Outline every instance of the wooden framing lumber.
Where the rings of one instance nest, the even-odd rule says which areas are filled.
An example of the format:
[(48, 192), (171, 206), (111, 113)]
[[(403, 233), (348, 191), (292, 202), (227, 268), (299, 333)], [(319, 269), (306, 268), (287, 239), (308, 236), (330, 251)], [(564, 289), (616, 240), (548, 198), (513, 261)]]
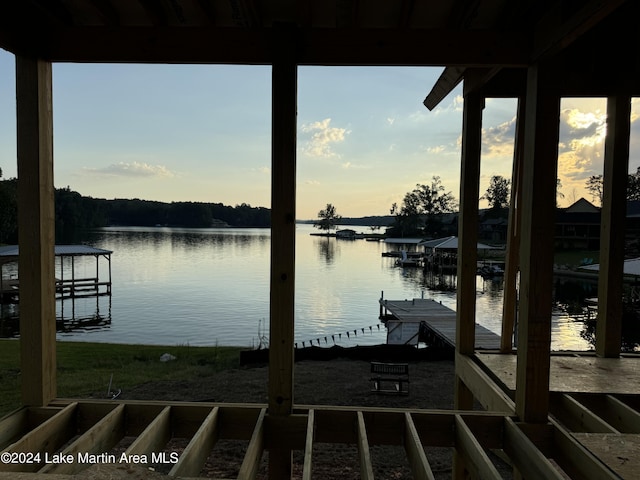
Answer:
[(312, 480), (312, 459), (315, 430), (315, 412), (311, 408), (308, 412), (307, 429), (305, 443), (303, 467), (303, 473), (302, 480)]
[[(42, 454), (55, 452), (61, 446), (72, 437), (75, 432), (75, 420), (78, 404), (74, 402), (66, 406), (55, 415), (32, 430), (4, 450), (6, 452), (38, 453)], [(6, 463), (0, 464), (0, 470), (16, 472), (21, 471), (33, 472), (39, 469), (44, 461), (42, 457), (40, 463)]]
[(251, 480), (255, 478), (258, 470), (264, 449), (264, 422), (266, 413), (266, 409), (261, 409), (251, 438), (240, 469), (237, 479), (240, 480)]
[(502, 391), (474, 361), (471, 357), (456, 354), (456, 371), (458, 376), (470, 390), (475, 398), (489, 411), (502, 412), (513, 414), (515, 413), (515, 404), (506, 393)]
[(475, 345), (475, 312), (477, 261), (477, 248), (478, 230), (477, 226), (480, 168), (482, 113), (485, 99), (474, 93), (465, 95), (464, 102), (462, 144), (462, 153), (459, 228), (459, 240), (457, 274), (458, 281), (457, 288), (457, 304), (456, 349), (458, 353), (469, 355), (474, 353)]
[(374, 479), (368, 439), (364, 417), (361, 411), (357, 411), (357, 445), (359, 454), (360, 468), (360, 475), (363, 480), (372, 480)]
[(87, 467), (78, 461), (78, 454), (97, 454), (107, 452), (124, 436), (125, 428), (125, 406), (121, 404), (116, 407), (91, 428), (80, 436), (60, 453), (65, 456), (70, 456), (74, 459), (72, 463), (51, 463), (43, 467), (39, 472), (42, 473), (52, 473), (75, 474)]
[(154, 452), (160, 451), (164, 445), (168, 442), (171, 437), (171, 406), (166, 406), (147, 426), (127, 449), (125, 452), (128, 455), (145, 455)]
[(601, 462), (588, 450), (569, 432), (560, 426), (555, 421), (551, 420), (554, 430), (553, 443), (554, 447), (554, 459), (562, 468), (569, 475), (573, 478), (595, 478), (603, 480), (610, 479), (618, 479), (621, 478)]
[(0, 420), (0, 451), (20, 436), (28, 427), (28, 412), (27, 408), (22, 408), (11, 413)]
[[(292, 413), (294, 393), (293, 389), (294, 353), (295, 254), (296, 184), (297, 96), (296, 32), (291, 25), (275, 25), (274, 30), (274, 50), (277, 54), (272, 66), (272, 154), (271, 217), (270, 331), (269, 368), (268, 392), (270, 416), (287, 416)], [(270, 449), (269, 460), (269, 478), (290, 478), (292, 471), (292, 452), (287, 449)]]
[(598, 320), (596, 324), (596, 354), (605, 357), (618, 357), (620, 353), (622, 334), (623, 270), (625, 254), (625, 222), (627, 206), (626, 189), (621, 187), (627, 183), (629, 156), (631, 101), (631, 96), (621, 95), (607, 98), (607, 131), (605, 141), (603, 190), (600, 236), (600, 262), (598, 288)]
[(455, 415), (455, 444), (456, 451), (461, 457), (467, 470), (471, 472), (474, 478), (489, 479), (503, 479), (480, 444), (475, 437), (460, 415)]
[(615, 428), (621, 432), (628, 433), (640, 433), (640, 413), (610, 394), (605, 397), (607, 407), (616, 421), (615, 424), (612, 422)]
[(518, 329), (518, 355), (516, 385), (516, 407), (518, 415), (524, 422), (545, 423), (548, 417), (552, 298), (554, 238), (557, 183), (557, 166), (559, 131), (560, 99), (557, 92), (547, 89), (548, 80), (554, 73), (552, 66), (537, 64), (528, 68), (523, 168), (522, 228), (520, 249), (521, 287), (519, 324)]
[[(485, 99), (476, 93), (467, 93), (464, 97), (461, 167), (460, 210), (458, 224), (459, 238), (457, 277), (456, 340), (456, 352), (465, 355), (474, 354), (475, 346), (476, 281), (477, 268), (478, 208), (481, 147), (482, 112)], [(455, 393), (454, 405), (458, 409), (471, 409), (473, 405), (473, 395), (460, 379), (456, 370)]]
[(20, 291), (20, 325), (22, 400), (24, 405), (43, 406), (56, 397), (56, 350), (54, 252), (54, 200), (53, 167), (52, 63), (41, 60), (16, 56), (16, 97), (18, 176), (18, 215)]
[(517, 274), (519, 270), (519, 256), (522, 209), (522, 165), (524, 153), (525, 111), (525, 98), (521, 96), (518, 100), (515, 137), (514, 156), (512, 168), (511, 189), (505, 261), (503, 306), (501, 330), (501, 339), (500, 350), (503, 354), (513, 351), (514, 330), (517, 313)]
[(279, 43), (282, 48), (282, 57), (272, 66), (272, 174), (271, 229), (271, 267), (269, 376), (269, 415), (290, 415), (293, 404), (293, 375), (295, 268), (296, 156), (297, 80), (297, 68), (294, 51), (295, 43), (291, 42), (287, 31), (280, 31)]
[(198, 475), (205, 463), (213, 447), (217, 441), (219, 432), (218, 429), (219, 407), (214, 407), (211, 412), (206, 418), (181, 455), (178, 461), (169, 472), (169, 476), (179, 476), (186, 477)]
[(409, 412), (405, 412), (404, 416), (405, 420), (405, 432), (404, 445), (413, 476), (416, 480), (435, 480), (419, 436), (414, 423)]
[(504, 418), (505, 426), (504, 450), (515, 465), (517, 469), (524, 478), (538, 478), (548, 480), (556, 479), (561, 480), (565, 478), (540, 451), (522, 431), (511, 418)]
[(574, 432), (614, 433), (621, 433), (613, 427), (599, 416), (568, 394), (560, 395), (558, 408), (561, 410), (560, 417), (564, 425), (565, 421), (568, 428)]

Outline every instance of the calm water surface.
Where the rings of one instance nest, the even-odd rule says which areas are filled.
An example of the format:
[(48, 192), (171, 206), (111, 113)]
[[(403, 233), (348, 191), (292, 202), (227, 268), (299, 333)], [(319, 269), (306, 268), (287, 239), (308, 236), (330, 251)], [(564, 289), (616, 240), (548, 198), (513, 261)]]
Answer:
[[(110, 227), (93, 233), (88, 243), (96, 247), (112, 250), (112, 297), (57, 301), (58, 317), (65, 322), (59, 324), (58, 339), (123, 343), (257, 346), (262, 335), (268, 336), (270, 231), (266, 229), (197, 229)], [(393, 258), (382, 257), (382, 252), (399, 248), (385, 243), (360, 240), (340, 240), (309, 235), (315, 230), (309, 225), (298, 225), (296, 239), (296, 342), (323, 346), (335, 343), (344, 346), (385, 343), (386, 331), (378, 319), (381, 291), (387, 299), (432, 298), (455, 309), (455, 293), (430, 290), (422, 270), (396, 268)], [(478, 277), (477, 315), (479, 323), (496, 332), (500, 331), (502, 300), (502, 282), (483, 281)], [(552, 349), (588, 350), (591, 346), (579, 336), (584, 324), (559, 310), (554, 313)], [(76, 276), (95, 274), (95, 260), (76, 261)], [(100, 279), (106, 279), (108, 270), (106, 262), (100, 261)], [(14, 314), (17, 307), (4, 307), (2, 313), (5, 318)], [(355, 230), (366, 232), (368, 228), (362, 227)]]

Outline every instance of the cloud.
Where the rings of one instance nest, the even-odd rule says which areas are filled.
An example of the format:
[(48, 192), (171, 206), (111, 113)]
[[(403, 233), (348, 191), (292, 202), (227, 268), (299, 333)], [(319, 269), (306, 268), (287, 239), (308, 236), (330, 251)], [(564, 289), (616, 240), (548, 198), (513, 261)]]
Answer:
[(311, 133), (310, 137), (302, 146), (303, 153), (313, 157), (340, 157), (334, 152), (332, 148), (334, 144), (343, 142), (350, 132), (344, 128), (330, 127), (331, 119), (327, 118), (324, 120), (302, 125), (300, 130), (304, 133)]
[(444, 113), (455, 112), (462, 112), (464, 104), (464, 99), (462, 95), (455, 95), (448, 104), (441, 103), (434, 109), (432, 113), (439, 115)]
[(439, 146), (431, 147), (427, 147), (427, 152), (431, 154), (439, 154), (444, 152), (448, 149), (447, 148), (445, 145), (437, 145)]
[(395, 118), (389, 117), (387, 118), (387, 122), (389, 125), (393, 125), (395, 122)]
[(505, 156), (512, 157), (515, 136), (516, 118), (515, 115), (512, 119), (491, 127), (482, 130), (483, 154), (488, 156), (499, 157)]
[(126, 162), (118, 162), (102, 168), (83, 168), (83, 172), (94, 175), (114, 177), (147, 178), (156, 177), (175, 177), (174, 173), (164, 166), (160, 165), (151, 165), (147, 163), (134, 161), (130, 163)]
[(579, 182), (583, 183), (592, 175), (602, 174), (602, 160), (604, 149), (604, 143), (606, 132), (606, 114), (598, 110), (592, 111), (582, 111), (576, 108), (562, 110), (560, 122), (559, 163), (558, 167), (559, 173), (563, 179), (563, 184), (575, 186)]
[(321, 182), (316, 180), (306, 180), (304, 183), (307, 185), (321, 185)]

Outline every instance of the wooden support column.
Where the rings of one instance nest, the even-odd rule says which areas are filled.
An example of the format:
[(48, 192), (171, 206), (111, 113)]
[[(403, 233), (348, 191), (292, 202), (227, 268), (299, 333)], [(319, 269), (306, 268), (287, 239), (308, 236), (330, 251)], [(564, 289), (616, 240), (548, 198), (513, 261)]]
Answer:
[[(271, 417), (287, 417), (293, 412), (294, 327), (296, 182), (297, 82), (297, 66), (295, 62), (295, 50), (296, 42), (291, 31), (285, 27), (274, 28), (274, 62), (272, 68), (272, 185), (271, 218), (270, 339), (269, 359), (268, 412)], [(291, 478), (292, 452), (288, 450), (272, 450), (269, 455), (269, 479)]]
[(519, 256), (521, 224), (522, 192), (522, 165), (524, 153), (524, 134), (525, 98), (518, 98), (514, 155), (512, 170), (510, 205), (507, 238), (507, 246), (505, 264), (503, 311), (500, 351), (504, 353), (512, 352), (513, 347), (514, 326), (517, 315), (517, 274), (519, 270)]
[(54, 210), (52, 100), (52, 67), (50, 62), (16, 56), (17, 142), (18, 172), (18, 205), (20, 314), (22, 400), (25, 405), (44, 406), (56, 396), (56, 346), (54, 268)]
[[(478, 209), (481, 145), (482, 112), (484, 105), (484, 98), (476, 93), (465, 93), (463, 120), (459, 225), (458, 229), (459, 239), (457, 277), (456, 354), (471, 355), (475, 350), (476, 279), (477, 271)], [(473, 396), (456, 372), (455, 409), (473, 409)]]
[(619, 357), (621, 341), (624, 253), (626, 206), (626, 188), (628, 177), (631, 98), (625, 95), (607, 98), (607, 129), (605, 145), (603, 199), (601, 213), (600, 248), (600, 264), (598, 290), (598, 318), (596, 328), (596, 354), (605, 357)]
[(543, 423), (547, 421), (549, 405), (549, 379), (553, 268), (559, 127), (560, 99), (558, 94), (545, 88), (545, 83), (553, 73), (549, 67), (537, 64), (528, 68), (525, 122), (525, 148), (523, 172), (522, 227), (520, 255), (521, 279), (518, 356), (516, 394), (516, 412), (524, 422)]

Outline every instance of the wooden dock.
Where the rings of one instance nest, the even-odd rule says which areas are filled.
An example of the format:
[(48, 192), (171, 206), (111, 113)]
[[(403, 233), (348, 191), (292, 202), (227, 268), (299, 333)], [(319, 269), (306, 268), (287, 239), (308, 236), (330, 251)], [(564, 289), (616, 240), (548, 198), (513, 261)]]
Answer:
[[(403, 322), (422, 322), (426, 327), (433, 340), (445, 346), (455, 347), (456, 329), (456, 312), (440, 303), (430, 299), (396, 300), (388, 300), (380, 298), (380, 317), (390, 315)], [(476, 323), (475, 328), (475, 349), (496, 350), (500, 348), (500, 337), (495, 333)]]

